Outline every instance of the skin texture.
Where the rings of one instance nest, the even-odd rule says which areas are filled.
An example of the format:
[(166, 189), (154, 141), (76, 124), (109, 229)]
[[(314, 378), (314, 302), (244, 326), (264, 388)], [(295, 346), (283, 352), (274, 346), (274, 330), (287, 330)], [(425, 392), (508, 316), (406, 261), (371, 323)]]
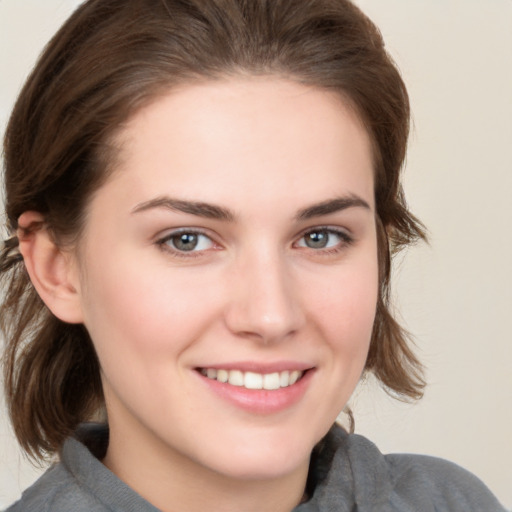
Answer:
[[(27, 266), (39, 291), (53, 312), (64, 320), (83, 322), (89, 331), (99, 356), (112, 440), (104, 463), (128, 484), (161, 510), (202, 510), (214, 501), (216, 510), (291, 510), (302, 498), (311, 450), (331, 425), (348, 400), (361, 376), (368, 350), (377, 299), (378, 275), (371, 147), (366, 133), (354, 112), (333, 93), (274, 78), (233, 78), (176, 89), (135, 114), (120, 133), (121, 154), (116, 172), (92, 198), (82, 239), (74, 254), (47, 248), (43, 264), (37, 263), (37, 246), (52, 247), (43, 229), (21, 240), (23, 254), (36, 263)], [(277, 402), (271, 392), (249, 395), (248, 407), (217, 392), (197, 368), (253, 369), (309, 368), (298, 392), (287, 391)], [(201, 234), (193, 251), (178, 251), (176, 231)], [(327, 213), (309, 207), (342, 198), (352, 206)], [(184, 213), (182, 201), (215, 205), (214, 217), (188, 205)], [(327, 247), (310, 246), (316, 232), (326, 237)], [(26, 212), (19, 225), (37, 219), (35, 212)], [(167, 204), (165, 197), (182, 202)]]

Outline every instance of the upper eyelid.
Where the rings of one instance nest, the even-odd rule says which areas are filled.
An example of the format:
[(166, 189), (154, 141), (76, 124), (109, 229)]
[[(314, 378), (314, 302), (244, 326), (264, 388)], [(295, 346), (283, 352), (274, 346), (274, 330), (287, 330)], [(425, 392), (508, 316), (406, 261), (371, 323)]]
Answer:
[[(216, 236), (210, 229), (197, 226), (182, 226), (184, 227), (170, 228), (159, 231), (161, 232), (154, 237), (156, 238), (170, 236), (181, 233), (198, 233), (214, 237)], [(299, 237), (310, 232), (322, 230), (341, 233), (351, 234), (351, 230), (345, 227), (329, 225), (313, 225), (301, 230), (296, 236)]]
[(337, 226), (327, 225), (319, 225), (315, 226), (309, 227), (303, 230), (297, 235), (297, 239), (302, 237), (312, 232), (319, 231), (325, 231), (337, 234), (346, 236), (352, 239), (354, 236), (351, 230), (347, 228)]
[(178, 228), (170, 228), (166, 230), (161, 231), (153, 237), (157, 241), (159, 241), (171, 238), (180, 234), (187, 233), (198, 234), (203, 235), (215, 241), (215, 235), (211, 233), (211, 231), (207, 229), (198, 227), (182, 227)]

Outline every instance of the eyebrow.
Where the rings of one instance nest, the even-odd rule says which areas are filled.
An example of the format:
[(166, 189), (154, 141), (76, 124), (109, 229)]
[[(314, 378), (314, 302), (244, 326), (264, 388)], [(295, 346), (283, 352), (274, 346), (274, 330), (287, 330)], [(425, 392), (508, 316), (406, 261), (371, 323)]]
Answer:
[[(182, 200), (164, 196), (155, 198), (139, 204), (132, 209), (132, 213), (137, 213), (146, 211), (152, 209), (168, 209), (172, 211), (177, 211), (205, 218), (232, 222), (236, 220), (236, 215), (228, 209), (210, 203)], [(353, 207), (361, 207), (365, 209), (371, 210), (369, 204), (361, 198), (355, 195), (350, 195), (327, 200), (310, 206), (301, 210), (296, 214), (295, 219), (299, 221), (303, 221), (313, 218), (327, 215)]]
[(339, 197), (313, 205), (299, 211), (295, 219), (302, 221), (317, 217), (323, 216), (354, 207), (361, 207), (365, 209), (371, 210), (370, 205), (363, 199), (355, 195), (351, 195), (349, 196)]
[(137, 213), (157, 208), (162, 208), (194, 215), (197, 216), (212, 219), (227, 221), (231, 222), (235, 220), (235, 215), (229, 210), (225, 208), (211, 204), (203, 202), (190, 201), (175, 199), (168, 197), (160, 197), (144, 202), (136, 206), (132, 211), (132, 213)]

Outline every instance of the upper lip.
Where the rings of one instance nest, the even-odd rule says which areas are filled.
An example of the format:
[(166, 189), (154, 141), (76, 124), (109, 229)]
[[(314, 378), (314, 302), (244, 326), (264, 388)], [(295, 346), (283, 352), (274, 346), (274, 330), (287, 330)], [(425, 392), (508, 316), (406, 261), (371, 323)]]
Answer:
[(264, 362), (246, 361), (238, 361), (236, 362), (230, 362), (210, 364), (197, 366), (198, 369), (209, 369), (238, 370), (244, 372), (251, 372), (265, 374), (287, 371), (292, 371), (296, 370), (301, 371), (305, 371), (313, 368), (315, 366), (307, 362), (287, 361)]

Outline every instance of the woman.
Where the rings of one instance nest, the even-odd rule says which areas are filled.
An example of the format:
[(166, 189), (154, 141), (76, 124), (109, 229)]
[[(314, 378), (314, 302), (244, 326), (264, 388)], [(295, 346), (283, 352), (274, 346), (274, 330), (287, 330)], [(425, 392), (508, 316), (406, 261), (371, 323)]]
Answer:
[[(342, 1), (214, 1), (100, 0), (85, 2), (55, 36), (23, 89), (5, 134), (6, 208), (11, 237), (6, 241), (0, 265), (6, 292), (1, 319), (6, 336), (5, 381), (12, 422), (21, 445), (34, 457), (59, 453), (60, 461), (9, 510), (197, 510), (212, 506), (219, 510), (503, 510), (477, 478), (444, 461), (410, 456), (382, 456), (369, 441), (332, 426), (364, 372), (373, 372), (386, 388), (403, 397), (420, 398), (423, 386), (420, 365), (388, 308), (389, 254), (425, 235), (421, 225), (405, 207), (399, 179), (408, 133), (409, 109), (406, 90), (373, 24), (352, 4)], [(107, 423), (92, 424), (105, 410)]]

